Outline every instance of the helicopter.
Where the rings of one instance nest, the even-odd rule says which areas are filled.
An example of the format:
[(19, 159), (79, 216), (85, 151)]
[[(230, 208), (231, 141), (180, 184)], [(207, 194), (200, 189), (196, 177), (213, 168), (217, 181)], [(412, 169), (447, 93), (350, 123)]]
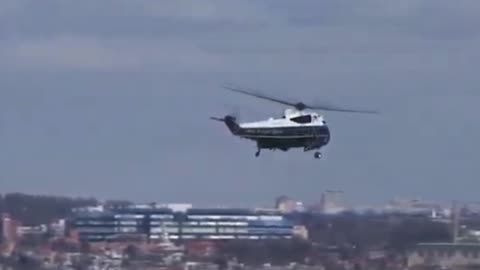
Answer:
[(288, 106), (284, 111), (281, 117), (274, 118), (272, 117), (266, 120), (252, 122), (238, 123), (236, 117), (231, 115), (227, 115), (221, 118), (217, 117), (209, 117), (213, 120), (225, 123), (229, 131), (235, 136), (256, 142), (257, 147), (256, 158), (260, 155), (262, 149), (288, 151), (295, 148), (303, 148), (304, 152), (317, 150), (314, 153), (314, 159), (322, 159), (322, 154), (319, 150), (330, 142), (331, 137), (330, 130), (323, 115), (318, 114), (315, 110), (357, 113), (364, 113), (375, 114), (378, 112), (371, 110), (360, 110), (346, 109), (333, 106), (313, 104), (309, 105), (302, 102), (294, 102), (265, 95), (257, 91), (235, 87), (227, 86), (222, 86), (227, 90)]

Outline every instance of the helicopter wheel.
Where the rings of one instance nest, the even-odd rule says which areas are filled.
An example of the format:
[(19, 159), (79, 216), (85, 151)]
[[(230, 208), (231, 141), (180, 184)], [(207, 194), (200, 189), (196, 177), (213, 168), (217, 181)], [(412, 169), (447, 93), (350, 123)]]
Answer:
[(260, 150), (259, 150), (255, 153), (255, 157), (259, 157), (260, 153)]
[(315, 152), (314, 157), (316, 159), (321, 159), (322, 155), (320, 152)]

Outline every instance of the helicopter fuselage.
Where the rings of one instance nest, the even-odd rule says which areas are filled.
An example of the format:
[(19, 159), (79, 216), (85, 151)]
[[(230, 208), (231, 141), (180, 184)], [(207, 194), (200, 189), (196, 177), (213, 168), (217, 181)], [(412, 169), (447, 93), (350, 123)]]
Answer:
[(315, 113), (309, 113), (286, 111), (285, 115), (281, 118), (273, 118), (263, 121), (241, 123), (237, 124), (234, 117), (225, 117), (225, 123), (233, 135), (243, 138), (255, 141), (258, 149), (257, 156), (258, 156), (260, 149), (280, 150), (287, 151), (292, 148), (302, 148), (307, 151), (318, 149), (328, 144), (330, 137), (330, 131), (323, 117)]

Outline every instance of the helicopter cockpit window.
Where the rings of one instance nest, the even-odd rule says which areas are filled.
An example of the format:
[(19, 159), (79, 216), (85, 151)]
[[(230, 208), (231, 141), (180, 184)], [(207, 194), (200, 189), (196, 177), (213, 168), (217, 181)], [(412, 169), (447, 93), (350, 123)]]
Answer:
[(292, 118), (290, 120), (297, 123), (303, 124), (310, 123), (312, 122), (312, 118), (311, 115), (302, 115), (304, 116), (300, 116)]

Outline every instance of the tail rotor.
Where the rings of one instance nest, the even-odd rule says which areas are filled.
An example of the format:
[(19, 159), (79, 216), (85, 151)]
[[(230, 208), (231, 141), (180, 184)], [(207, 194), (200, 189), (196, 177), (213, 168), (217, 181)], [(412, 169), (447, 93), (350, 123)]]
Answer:
[(238, 107), (234, 106), (235, 107), (230, 106), (226, 111), (230, 111), (231, 113), (228, 114), (223, 117), (210, 117), (210, 119), (216, 121), (223, 122), (225, 123), (228, 119), (228, 121), (232, 121), (236, 122), (240, 115), (240, 111)]

